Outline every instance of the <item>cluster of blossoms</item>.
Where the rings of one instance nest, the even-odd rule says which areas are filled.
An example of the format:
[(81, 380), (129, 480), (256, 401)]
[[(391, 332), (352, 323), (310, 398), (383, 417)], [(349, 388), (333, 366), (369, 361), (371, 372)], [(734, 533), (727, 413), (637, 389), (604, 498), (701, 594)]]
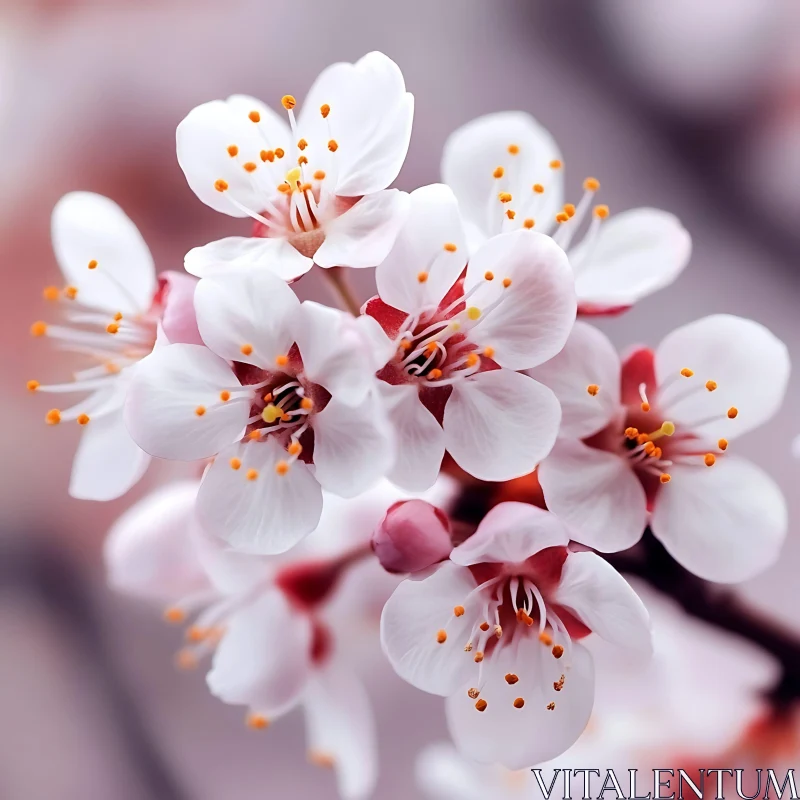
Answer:
[[(441, 182), (408, 193), (389, 188), (402, 168), (412, 131), (413, 99), (396, 64), (378, 52), (351, 64), (336, 64), (323, 71), (302, 104), (285, 94), (281, 114), (251, 97), (237, 96), (196, 107), (177, 127), (178, 160), (196, 197), (222, 214), (252, 219), (251, 237), (229, 237), (189, 251), (184, 272), (155, 274), (153, 261), (135, 226), (112, 201), (80, 192), (64, 197), (53, 213), (53, 244), (67, 287), (47, 287), (44, 297), (63, 306), (66, 324), (35, 323), (30, 330), (89, 360), (70, 384), (27, 384), (30, 392), (83, 394), (77, 405), (46, 412), (49, 425), (75, 420), (84, 430), (72, 472), (72, 496), (97, 500), (119, 498), (141, 478), (151, 457), (197, 464), (195, 479), (162, 487), (127, 511), (109, 535), (106, 554), (112, 586), (163, 604), (167, 619), (188, 625), (178, 664), (192, 667), (209, 658), (208, 687), (221, 701), (246, 706), (248, 724), (258, 729), (302, 704), (314, 762), (336, 767), (343, 798), (368, 797), (376, 777), (375, 726), (358, 675), (362, 659), (354, 619), (379, 620), (383, 653), (399, 676), (424, 691), (446, 697), (450, 731), (462, 755), (519, 770), (560, 756), (578, 739), (592, 714), (595, 669), (588, 644), (598, 637), (623, 652), (651, 650), (651, 620), (639, 596), (602, 555), (634, 547), (648, 527), (680, 565), (706, 579), (728, 582), (746, 579), (775, 561), (788, 525), (782, 493), (761, 469), (729, 452), (736, 437), (769, 420), (781, 404), (790, 371), (786, 347), (758, 322), (717, 314), (677, 329), (652, 350), (641, 346), (621, 358), (602, 332), (577, 317), (617, 314), (674, 279), (689, 261), (690, 237), (673, 215), (648, 207), (613, 215), (595, 200), (600, 182), (587, 177), (576, 203), (565, 202), (562, 157), (553, 138), (525, 113), (492, 114), (461, 127), (445, 143)], [(291, 283), (317, 265), (349, 305), (346, 311), (298, 299)], [(360, 306), (347, 291), (345, 268), (375, 268), (377, 294)], [(477, 493), (491, 498), (478, 520), (463, 511)], [(527, 490), (503, 491), (523, 477)]]

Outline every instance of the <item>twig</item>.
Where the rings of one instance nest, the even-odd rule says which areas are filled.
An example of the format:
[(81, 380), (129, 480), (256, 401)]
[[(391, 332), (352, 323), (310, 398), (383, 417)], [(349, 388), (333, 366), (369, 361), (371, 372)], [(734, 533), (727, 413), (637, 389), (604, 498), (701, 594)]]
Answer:
[(344, 309), (349, 311), (354, 316), (359, 316), (361, 307), (349, 286), (346, 278), (345, 269), (341, 267), (335, 267), (323, 270), (329, 286), (333, 289), (333, 293)]

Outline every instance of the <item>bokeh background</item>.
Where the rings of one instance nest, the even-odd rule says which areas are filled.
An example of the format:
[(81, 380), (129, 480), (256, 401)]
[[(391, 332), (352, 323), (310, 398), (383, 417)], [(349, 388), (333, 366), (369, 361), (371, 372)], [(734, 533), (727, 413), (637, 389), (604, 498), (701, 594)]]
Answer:
[[(170, 469), (160, 464), (129, 498), (102, 506), (67, 497), (68, 474), (78, 429), (44, 426), (45, 401), (24, 391), (27, 378), (66, 379), (72, 364), (27, 333), (30, 323), (46, 314), (41, 288), (60, 280), (49, 242), (49, 212), (61, 194), (77, 188), (113, 196), (140, 227), (161, 269), (179, 269), (187, 249), (250, 227), (205, 208), (190, 192), (175, 159), (174, 127), (194, 105), (233, 93), (249, 93), (273, 102), (289, 91), (300, 98), (323, 66), (380, 48), (398, 62), (417, 101), (411, 149), (397, 185), (408, 190), (437, 180), (442, 143), (455, 127), (485, 112), (519, 108), (535, 115), (561, 142), (571, 191), (577, 196), (583, 176), (596, 175), (612, 211), (648, 204), (679, 214), (695, 241), (691, 264), (677, 283), (602, 326), (619, 345), (657, 341), (672, 327), (713, 312), (747, 315), (767, 324), (800, 357), (800, 5), (794, 0), (669, 0), (558, 0), (404, 0), (400, 4), (353, 0), (201, 0), (190, 2), (26, 0), (0, 3), (0, 354), (2, 478), (0, 482), (0, 795), (4, 800), (280, 798), (336, 797), (332, 776), (305, 765), (302, 718), (295, 714), (261, 735), (245, 730), (241, 710), (223, 706), (208, 695), (201, 673), (179, 674), (171, 666), (180, 637), (150, 609), (113, 595), (104, 586), (100, 545), (112, 519)], [(421, 796), (413, 784), (413, 759), (421, 745), (446, 735), (441, 703), (404, 685), (376, 658), (370, 681), (381, 733), (382, 777), (376, 797), (386, 800)], [(800, 431), (796, 410), (800, 379), (794, 378), (782, 414), (737, 446), (775, 474), (788, 496), (793, 520), (800, 520), (799, 465), (791, 456), (791, 441)], [(800, 522), (793, 523), (781, 563), (740, 590), (751, 602), (800, 632), (794, 581), (800, 560)], [(297, 285), (302, 296), (325, 296), (312, 274)], [(365, 299), (371, 276), (361, 274), (359, 290)]]

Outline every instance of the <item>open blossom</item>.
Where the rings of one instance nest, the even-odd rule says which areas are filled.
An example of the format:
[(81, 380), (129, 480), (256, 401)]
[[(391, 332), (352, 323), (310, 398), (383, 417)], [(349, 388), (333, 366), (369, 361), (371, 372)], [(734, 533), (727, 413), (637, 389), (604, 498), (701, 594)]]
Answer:
[(176, 344), (160, 348), (139, 364), (129, 389), (125, 416), (132, 436), (151, 456), (183, 460), (214, 458), (203, 479), (198, 499), (199, 516), (206, 528), (240, 550), (266, 554), (286, 551), (317, 526), (322, 506), (322, 487), (345, 497), (354, 497), (382, 478), (395, 456), (383, 405), (375, 389), (375, 370), (393, 348), (377, 324), (367, 317), (357, 318), (311, 302), (300, 303), (290, 286), (267, 270), (238, 270), (201, 279), (194, 296), (197, 322), (205, 346)]
[(301, 276), (315, 263), (322, 267), (373, 267), (386, 256), (403, 221), (408, 201), (406, 193), (386, 189), (398, 175), (409, 145), (413, 114), (413, 96), (407, 92), (399, 67), (382, 53), (372, 52), (354, 64), (337, 63), (324, 70), (310, 90), (299, 114), (295, 115), (296, 98), (288, 94), (282, 98), (283, 117), (252, 97), (236, 95), (225, 101), (213, 101), (193, 109), (177, 128), (177, 156), (188, 182), (198, 198), (217, 211), (236, 217), (250, 217), (257, 222), (253, 237), (230, 237), (193, 250), (186, 256), (186, 270), (200, 276), (221, 265), (260, 265), (288, 280)]
[(93, 193), (75, 192), (63, 196), (52, 213), (52, 236), (54, 251), (66, 283), (63, 289), (51, 285), (44, 289), (45, 300), (62, 305), (63, 321), (55, 324), (37, 320), (30, 329), (33, 336), (51, 338), (60, 349), (86, 356), (89, 366), (75, 373), (72, 382), (46, 385), (31, 379), (27, 388), (35, 393), (84, 394), (85, 398), (67, 408), (51, 408), (46, 415), (47, 424), (75, 421), (84, 429), (73, 464), (69, 492), (75, 498), (107, 501), (123, 495), (141, 478), (149, 463), (149, 456), (134, 443), (124, 425), (122, 411), (132, 365), (152, 351), (160, 328), (162, 340), (190, 341), (198, 339), (192, 304), (195, 278), (170, 271), (157, 280), (151, 254), (135, 225), (113, 201)]
[(527, 504), (509, 502), (498, 505), (488, 513), (473, 536), (454, 549), (449, 560), (424, 580), (405, 580), (384, 607), (380, 634), (385, 653), (400, 676), (424, 691), (447, 696), (447, 713), (451, 734), (461, 751), (481, 762), (495, 762), (517, 770), (549, 759), (566, 750), (582, 733), (593, 707), (594, 679), (591, 655), (578, 640), (593, 632), (619, 646), (645, 651), (650, 648), (649, 620), (645, 608), (631, 588), (606, 561), (594, 553), (570, 551), (567, 527), (551, 513)]
[[(175, 623), (187, 623), (187, 644), (178, 656), (178, 666), (193, 667), (211, 658), (207, 680), (210, 691), (225, 702), (248, 706), (247, 725), (260, 731), (299, 705), (305, 712), (310, 761), (335, 768), (341, 796), (347, 800), (369, 797), (377, 776), (376, 742), (371, 707), (357, 674), (363, 654), (359, 641), (364, 622), (377, 621), (379, 608), (396, 583), (371, 560), (360, 561), (368, 552), (368, 538), (387, 505), (400, 498), (400, 492), (385, 481), (353, 502), (326, 495), (320, 527), (295, 550), (286, 556), (257, 557), (225, 551), (202, 531), (194, 514), (198, 483), (183, 482), (160, 489), (126, 512), (112, 528), (104, 550), (110, 585), (119, 590), (166, 606), (165, 617)], [(428, 496), (440, 503), (447, 503), (453, 487), (445, 479)]]
[[(521, 229), (534, 229), (551, 235), (568, 253), (575, 277), (580, 313), (608, 313), (623, 310), (642, 298), (670, 284), (689, 262), (691, 238), (674, 215), (652, 208), (638, 208), (610, 217), (608, 206), (592, 204), (600, 184), (594, 177), (584, 180), (584, 193), (578, 204), (564, 203), (563, 168), (562, 156), (552, 136), (531, 117), (521, 111), (490, 114), (474, 120), (454, 132), (445, 145), (442, 164), (442, 179), (454, 190), (465, 218), (471, 249), (498, 233)], [(575, 245), (576, 235), (587, 219), (591, 220), (582, 239)]]
[(430, 185), (412, 192), (410, 213), (393, 249), (376, 273), (379, 296), (366, 303), (365, 311), (379, 322), (396, 347), (392, 357), (378, 373), (398, 440), (398, 456), (389, 477), (410, 491), (424, 489), (435, 481), (446, 449), (460, 467), (476, 477), (491, 481), (507, 480), (530, 472), (554, 445), (561, 413), (555, 397), (548, 388), (518, 371), (551, 359), (563, 346), (575, 319), (576, 307), (572, 275), (563, 251), (548, 237), (527, 230), (505, 233), (489, 240), (468, 259), (466, 240), (453, 191), (443, 185)]
[(569, 524), (576, 540), (601, 551), (624, 550), (637, 542), (647, 524), (676, 560), (702, 578), (725, 582), (744, 580), (767, 567), (776, 559), (787, 529), (787, 512), (784, 498), (772, 479), (754, 464), (730, 453), (728, 442), (766, 422), (778, 410), (786, 390), (790, 366), (785, 345), (759, 323), (729, 315), (713, 315), (676, 329), (654, 350), (638, 348), (622, 364), (608, 338), (589, 325), (578, 322), (565, 348), (556, 358), (531, 373), (555, 390), (564, 411), (560, 439), (538, 471), (547, 506)]

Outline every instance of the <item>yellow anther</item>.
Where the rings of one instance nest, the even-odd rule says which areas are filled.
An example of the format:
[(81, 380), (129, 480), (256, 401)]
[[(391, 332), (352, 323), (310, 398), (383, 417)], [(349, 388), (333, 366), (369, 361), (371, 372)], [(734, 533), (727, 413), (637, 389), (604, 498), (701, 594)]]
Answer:
[(40, 337), (45, 335), (47, 331), (47, 324), (42, 321), (38, 321), (33, 323), (30, 329), (31, 335), (35, 337)]
[(274, 404), (268, 404), (262, 411), (261, 415), (264, 422), (268, 424), (272, 424), (282, 417), (283, 413), (283, 410)]
[(248, 356), (252, 354), (253, 348), (251, 344), (244, 344), (240, 346), (240, 351), (243, 355)]
[(490, 346), (486, 346), (483, 350), (483, 355), (488, 358), (493, 358), (495, 352), (494, 348)]
[(259, 475), (258, 470), (252, 468), (247, 470), (246, 475), (246, 480), (253, 481), (257, 479)]
[(691, 369), (687, 368), (683, 368), (682, 370), (681, 368), (680, 374), (684, 377), (688, 378), (693, 377), (694, 373)]
[(487, 701), (481, 698), (475, 704), (475, 708), (480, 712), (485, 711), (488, 705)]
[(535, 183), (534, 185), (533, 183), (532, 189), (535, 193), (539, 194), (544, 193), (545, 189), (543, 185), (539, 183)]
[(221, 401), (223, 402), (227, 402), (230, 398), (230, 392), (226, 390), (222, 390), (224, 391), (221, 391), (219, 396)]
[(479, 319), (481, 315), (481, 311), (477, 306), (472, 306), (467, 309), (467, 315), (470, 320), (475, 321)]
[(44, 288), (43, 293), (43, 298), (48, 301), (53, 302), (58, 300), (60, 296), (60, 292), (57, 287), (52, 285)]
[(591, 177), (587, 177), (583, 184), (583, 188), (587, 191), (595, 191), (599, 190), (600, 186), (599, 181), (595, 178)]
[(28, 380), (26, 386), (28, 391), (35, 392), (39, 388), (40, 384), (37, 380)]
[(279, 159), (281, 159), (285, 156), (285, 151), (281, 148), (276, 148), (274, 152), (275, 156)]
[(261, 117), (259, 112), (256, 110), (252, 110), (254, 111), (249, 112), (248, 116), (251, 121), (255, 123), (260, 122)]
[(660, 433), (666, 436), (671, 436), (675, 433), (676, 427), (674, 423), (670, 421), (664, 421), (661, 426)]
[(417, 275), (417, 279), (420, 284), (426, 283), (428, 279), (428, 273), (424, 271), (420, 271)]
[(296, 100), (294, 96), (290, 95), (284, 95), (281, 99), (281, 103), (286, 110), (292, 110), (296, 105)]
[(239, 150), (238, 145), (232, 144), (227, 147), (227, 151), (230, 157), (235, 157), (239, 154)]
[(505, 213), (508, 219), (512, 220), (516, 217), (516, 212), (512, 209), (508, 209)]
[(563, 224), (569, 220), (569, 215), (564, 211), (556, 213), (555, 217), (556, 221)]
[(671, 475), (667, 473), (662, 473), (660, 476), (660, 483), (665, 484), (671, 481)]
[(303, 138), (302, 138), (298, 141), (297, 146), (301, 151), (305, 150), (308, 146), (308, 142)]
[(447, 638), (447, 634), (444, 629), (440, 629), (437, 633), (436, 638), (437, 643), (442, 644), (446, 642)]
[(591, 384), (587, 386), (587, 391), (591, 396), (595, 396), (599, 393), (600, 387), (596, 384)]
[(575, 205), (571, 203), (566, 203), (563, 208), (564, 212), (571, 218), (575, 215), (576, 211)]
[(76, 420), (79, 425), (84, 426), (90, 422), (90, 418), (87, 414), (83, 413), (79, 414)]
[(110, 334), (116, 334), (119, 329), (119, 324), (115, 322), (111, 322), (106, 327), (106, 331)]
[(562, 166), (562, 162), (558, 159), (554, 159), (549, 162), (549, 167), (552, 169), (560, 169)]
[(315, 180), (320, 181), (324, 180), (326, 176), (326, 172), (322, 170), (318, 170), (314, 172), (313, 176)]
[(716, 390), (718, 386), (716, 382), (712, 380), (710, 380), (706, 382), (705, 387), (709, 392), (712, 392)]
[(338, 149), (338, 144), (335, 139), (331, 139), (328, 143), (328, 147), (329, 151), (334, 152)]
[(507, 277), (503, 279), (502, 284), (504, 288), (509, 288), (512, 284), (512, 280)]
[(288, 462), (281, 460), (276, 463), (275, 468), (275, 472), (280, 476), (284, 476), (289, 472), (290, 466)]
[(498, 198), (501, 203), (507, 203), (512, 201), (513, 197), (511, 193), (506, 192), (502, 192), (498, 194)]
[(509, 144), (507, 149), (509, 154), (513, 155), (517, 155), (519, 153), (520, 149), (518, 145), (514, 143), (510, 144)]
[(257, 168), (257, 164), (254, 162), (247, 162), (242, 165), (244, 170), (251, 173), (255, 171)]
[(295, 186), (302, 176), (302, 172), (299, 167), (295, 167), (286, 172), (286, 180), (291, 186)]
[(202, 417), (206, 412), (206, 408), (202, 405), (198, 405), (195, 410), (195, 414), (199, 417)]
[(214, 187), (218, 192), (222, 193), (226, 191), (229, 187), (228, 183), (223, 179), (219, 179), (214, 182)]
[(180, 607), (169, 607), (163, 611), (163, 620), (171, 624), (180, 624), (184, 622), (186, 618), (185, 612)]
[(236, 457), (232, 457), (229, 462), (230, 467), (234, 470), (237, 470), (241, 468), (242, 463), (240, 459)]
[(313, 401), (310, 398), (306, 397), (301, 400), (300, 405), (302, 409), (307, 410), (311, 410), (314, 405)]
[(718, 440), (718, 446), (720, 450), (724, 451), (726, 450), (728, 446), (728, 442), (726, 439), (722, 438)]
[(457, 246), (455, 243), (449, 242), (444, 244), (444, 250), (448, 252), (453, 253), (457, 251)]
[(329, 114), (331, 109), (329, 104), (323, 104), (320, 108), (320, 113), (323, 118), (327, 118)]
[(443, 374), (441, 369), (435, 368), (428, 373), (428, 379), (432, 380), (436, 380), (442, 377)]
[(463, 616), (465, 613), (465, 609), (462, 605), (458, 605), (454, 607), (454, 616), (459, 617)]
[(268, 718), (260, 714), (251, 713), (247, 715), (245, 722), (246, 726), (252, 730), (265, 730), (269, 727), (270, 723)]
[(503, 177), (505, 172), (503, 167), (501, 166), (497, 166), (493, 172), (493, 176), (495, 179), (499, 179)]
[(271, 150), (260, 150), (260, 157), (263, 162), (274, 162), (275, 156), (275, 152)]
[(473, 367), (479, 364), (479, 356), (474, 353), (469, 353), (466, 358), (466, 363), (467, 367)]
[(77, 287), (71, 285), (66, 287), (65, 287), (63, 291), (65, 296), (70, 300), (74, 300), (77, 295), (78, 291)]
[(520, 709), (524, 707), (525, 703), (524, 699), (521, 697), (517, 697), (513, 702), (513, 706), (518, 709)]
[(597, 205), (593, 210), (594, 216), (600, 219), (606, 219), (609, 215), (609, 209), (608, 205)]
[(289, 360), (287, 355), (278, 355), (275, 360), (276, 365), (280, 367), (284, 367), (288, 364)]
[(712, 453), (707, 453), (704, 457), (704, 462), (707, 467), (713, 466), (716, 462), (716, 458)]
[(98, 266), (98, 261), (94, 259), (93, 259), (89, 261), (87, 266), (89, 270), (93, 270), (97, 268)]
[(531, 229), (535, 226), (535, 220), (532, 218), (528, 218), (524, 220), (523, 225), (526, 229), (530, 230)]
[(563, 646), (559, 645), (554, 645), (552, 649), (552, 654), (554, 658), (559, 659), (563, 656), (564, 650)]

